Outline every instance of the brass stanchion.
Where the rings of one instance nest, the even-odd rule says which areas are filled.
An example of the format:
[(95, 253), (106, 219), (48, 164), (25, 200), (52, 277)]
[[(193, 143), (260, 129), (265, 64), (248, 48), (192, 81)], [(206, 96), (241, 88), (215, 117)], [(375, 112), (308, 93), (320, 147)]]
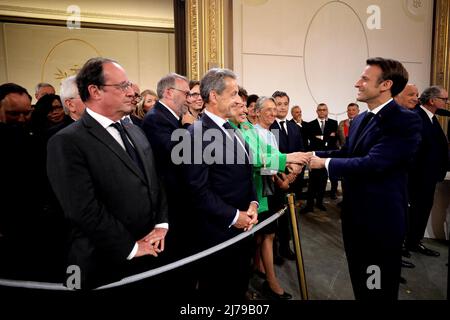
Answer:
[(302, 253), (300, 241), (299, 231), (295, 209), (294, 200), (294, 196), (292, 193), (288, 195), (288, 201), (291, 220), (291, 225), (293, 233), (293, 239), (294, 249), (296, 256), (296, 262), (298, 274), (300, 293), (302, 300), (308, 300), (308, 294), (305, 273)]

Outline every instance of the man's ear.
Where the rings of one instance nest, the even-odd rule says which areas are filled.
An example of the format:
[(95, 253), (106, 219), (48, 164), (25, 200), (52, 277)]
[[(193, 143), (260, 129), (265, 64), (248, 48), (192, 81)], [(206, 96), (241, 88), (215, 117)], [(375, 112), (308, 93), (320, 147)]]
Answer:
[(99, 89), (97, 85), (94, 85), (92, 84), (88, 86), (88, 89), (91, 99), (96, 100), (100, 99), (102, 96), (103, 92)]
[(217, 100), (217, 95), (216, 91), (212, 90), (211, 90), (209, 94), (209, 101), (211, 101), (216, 102)]
[(393, 83), (393, 81), (391, 80), (387, 80), (383, 81), (381, 85), (382, 87), (382, 91), (384, 91), (391, 90)]

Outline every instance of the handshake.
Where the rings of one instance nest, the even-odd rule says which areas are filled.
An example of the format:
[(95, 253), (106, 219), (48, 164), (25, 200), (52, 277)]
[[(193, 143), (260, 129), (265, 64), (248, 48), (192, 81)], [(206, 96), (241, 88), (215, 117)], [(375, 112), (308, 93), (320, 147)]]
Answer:
[(313, 152), (296, 152), (287, 154), (287, 167), (290, 172), (293, 173), (299, 174), (302, 170), (305, 165), (308, 165), (310, 169), (318, 169), (325, 168), (325, 158), (320, 158), (314, 155), (313, 156)]

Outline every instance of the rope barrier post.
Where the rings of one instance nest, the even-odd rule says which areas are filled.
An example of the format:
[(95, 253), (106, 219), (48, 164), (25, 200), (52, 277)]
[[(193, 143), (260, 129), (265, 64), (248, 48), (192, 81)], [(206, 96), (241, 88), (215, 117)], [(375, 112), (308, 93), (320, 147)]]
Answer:
[(294, 200), (294, 194), (290, 193), (292, 194), (288, 194), (288, 202), (291, 220), (290, 218), (293, 234), (293, 238), (294, 248), (296, 256), (296, 263), (298, 274), (300, 293), (302, 300), (308, 300), (308, 295), (304, 265), (302, 252), (301, 247), (297, 217), (295, 209)]

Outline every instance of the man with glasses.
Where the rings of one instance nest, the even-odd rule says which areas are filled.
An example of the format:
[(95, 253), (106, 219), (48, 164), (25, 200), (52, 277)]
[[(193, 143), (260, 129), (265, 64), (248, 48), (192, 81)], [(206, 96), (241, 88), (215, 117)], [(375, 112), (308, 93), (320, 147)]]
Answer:
[[(170, 250), (165, 258), (169, 261), (188, 256), (192, 249), (192, 244), (185, 240), (191, 238), (191, 218), (187, 211), (185, 195), (188, 189), (184, 185), (180, 166), (175, 164), (172, 158), (172, 149), (177, 145), (178, 141), (172, 141), (172, 134), (178, 129), (189, 126), (195, 119), (186, 110), (185, 102), (190, 92), (187, 78), (175, 73), (170, 73), (159, 80), (157, 87), (158, 100), (155, 105), (144, 117), (142, 127), (154, 151), (156, 168), (167, 193), (169, 215), (172, 229), (167, 238), (167, 246)], [(167, 277), (167, 286), (172, 288), (172, 294), (177, 294), (181, 297), (189, 295), (188, 291), (196, 288), (192, 275), (191, 265), (182, 268), (163, 276)]]
[[(60, 131), (49, 140), (48, 147), (47, 169), (50, 182), (69, 223), (71, 237), (69, 242), (68, 264), (80, 267), (81, 289), (88, 289), (119, 280), (123, 277), (150, 269), (156, 265), (155, 259), (164, 249), (164, 240), (168, 227), (167, 202), (155, 170), (152, 150), (143, 132), (131, 123), (122, 123), (121, 119), (131, 112), (133, 106), (131, 102), (134, 93), (125, 71), (116, 61), (104, 58), (92, 58), (86, 62), (76, 77), (76, 81), (81, 99), (86, 104), (86, 109), (80, 120)], [(142, 281), (129, 286), (143, 286), (148, 281)]]
[(420, 133), (422, 139), (410, 170), (408, 184), (409, 197), (408, 228), (406, 236), (406, 249), (410, 251), (417, 252), (429, 256), (439, 256), (440, 253), (428, 248), (421, 242), (423, 238), (433, 204), (436, 184), (440, 181), (444, 180), (447, 170), (448, 156), (448, 144), (444, 133), (435, 115), (436, 111), (445, 108), (448, 101), (448, 93), (444, 88), (437, 86), (431, 86), (423, 91), (419, 99), (421, 105), (414, 109), (414, 112), (419, 115), (422, 121), (422, 129)]
[[(338, 139), (338, 124), (336, 120), (330, 119), (328, 117), (328, 106), (324, 103), (319, 103), (316, 109), (317, 117), (315, 120), (309, 122), (307, 126), (309, 145), (309, 150), (314, 151), (326, 151), (338, 149), (337, 143)], [(306, 207), (302, 211), (303, 213), (312, 212), (314, 211), (314, 200), (317, 208), (322, 211), (326, 211), (323, 201), (327, 183), (328, 175), (325, 169), (315, 170), (309, 172), (308, 190)]]

